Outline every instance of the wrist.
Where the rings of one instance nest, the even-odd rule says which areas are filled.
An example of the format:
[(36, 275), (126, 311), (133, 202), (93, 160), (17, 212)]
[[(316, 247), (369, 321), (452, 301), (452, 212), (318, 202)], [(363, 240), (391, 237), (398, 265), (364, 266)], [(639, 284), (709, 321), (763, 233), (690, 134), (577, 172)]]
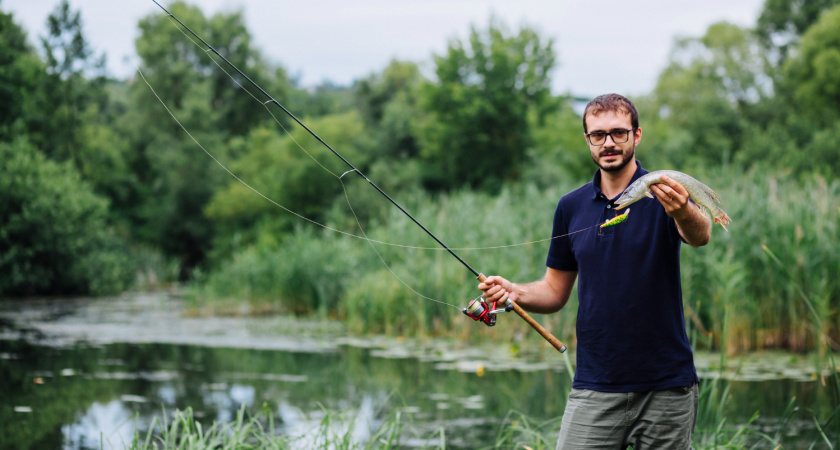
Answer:
[(700, 212), (699, 208), (695, 207), (692, 202), (688, 202), (684, 207), (674, 210), (671, 215), (677, 222), (683, 222), (695, 216), (699, 216)]
[(508, 289), (509, 295), (510, 297), (514, 297), (511, 299), (514, 301), (518, 301), (519, 299), (518, 289), (518, 285), (514, 283), (510, 282), (510, 289)]

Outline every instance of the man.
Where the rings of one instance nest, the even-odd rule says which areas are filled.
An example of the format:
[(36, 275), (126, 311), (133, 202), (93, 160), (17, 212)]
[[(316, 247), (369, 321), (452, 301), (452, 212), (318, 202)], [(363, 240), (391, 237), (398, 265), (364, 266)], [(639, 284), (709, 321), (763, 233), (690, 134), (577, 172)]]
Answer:
[[(546, 263), (547, 269), (543, 280), (525, 284), (514, 283), (495, 275), (478, 285), (487, 301), (511, 299), (527, 311), (550, 314), (564, 308), (578, 276), (577, 369), (563, 418), (557, 449), (623, 449), (630, 445), (635, 449), (690, 449), (697, 409), (697, 377), (683, 316), (679, 264), (680, 243), (685, 242), (694, 247), (705, 245), (710, 239), (712, 221), (691, 202), (685, 187), (663, 175), (664, 183), (651, 186), (655, 199), (646, 198), (632, 205), (632, 213), (623, 224), (552, 239)], [(647, 172), (635, 158), (635, 149), (642, 139), (636, 108), (630, 100), (615, 93), (597, 97), (587, 104), (583, 117), (584, 135), (597, 169), (593, 181), (561, 197), (556, 210), (552, 236), (562, 236), (607, 220), (617, 215), (613, 203), (627, 186)]]

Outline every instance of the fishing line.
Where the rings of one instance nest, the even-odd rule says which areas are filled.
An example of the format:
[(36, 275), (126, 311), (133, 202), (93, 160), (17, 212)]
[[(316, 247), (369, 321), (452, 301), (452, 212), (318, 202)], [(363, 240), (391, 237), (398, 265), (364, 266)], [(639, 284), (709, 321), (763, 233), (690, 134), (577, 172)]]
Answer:
[[(438, 247), (426, 247), (392, 243), (368, 238), (366, 234), (361, 236), (323, 224), (286, 207), (255, 188), (242, 179), (220, 161), (200, 143), (175, 115), (149, 82), (139, 67), (135, 68), (142, 80), (170, 116), (201, 150), (234, 179), (250, 190), (270, 203), (295, 216), (312, 224), (333, 232), (372, 243), (401, 248), (423, 250), (445, 250)], [(545, 239), (515, 244), (486, 247), (471, 247), (453, 248), (460, 250), (475, 250), (496, 249), (526, 245), (548, 241), (556, 238), (568, 236), (594, 227), (594, 226), (566, 234)], [(297, 142), (291, 134), (276, 118), (270, 110), (268, 110), (278, 124), (305, 153), (329, 173), (335, 176), (340, 181), (343, 176), (355, 170), (351, 169), (339, 177), (322, 165), (302, 146)], [(350, 202), (345, 184), (341, 182), (345, 197), (357, 223), (360, 223)], [(243, 88), (250, 95), (258, 101), (247, 89)]]
[(371, 240), (367, 238), (367, 235), (352, 206), (345, 185), (340, 177), (339, 177), (347, 203), (353, 215), (359, 229), (370, 246), (382, 263), (393, 276), (409, 290), (422, 298), (448, 306), (452, 307), (460, 311), (461, 309), (459, 306), (423, 295), (415, 290), (399, 277), (387, 263)]
[[(176, 17), (160, 5), (156, 0), (151, 0), (167, 14), (174, 27), (197, 47), (202, 47), (182, 30), (185, 29), (202, 42), (207, 48), (204, 52), (216, 66), (224, 72), (235, 84), (264, 107), (278, 125), (301, 150), (320, 167), (338, 180), (341, 185), (347, 204), (362, 235), (360, 236), (325, 225), (302, 215), (284, 206), (261, 192), (243, 180), (229, 169), (200, 143), (180, 121), (159, 96), (138, 67), (137, 72), (167, 112), (196, 145), (218, 165), (241, 184), (274, 205), (299, 218), (328, 230), (347, 236), (365, 240), (369, 244), (388, 271), (411, 292), (425, 299), (458, 309), (456, 305), (426, 296), (416, 291), (397, 275), (384, 259), (374, 244), (379, 244), (411, 249), (432, 250), (446, 250), (477, 277), (481, 275), (454, 252), (454, 248), (448, 247), (408, 212), (341, 155), (330, 146), (269, 94)], [(391, 243), (370, 239), (364, 229), (353, 207), (345, 184), (342, 178), (350, 172), (355, 172), (365, 180), (439, 244), (443, 248), (413, 246)], [(268, 105), (275, 104), (299, 125), (351, 168), (339, 176), (330, 170), (302, 146), (271, 110)], [(262, 101), (245, 87), (212, 56), (210, 52), (219, 57), (265, 96), (268, 100)], [(597, 224), (568, 234), (544, 239), (516, 244), (485, 247), (473, 247), (457, 248), (461, 250), (481, 250), (505, 248), (543, 242), (572, 235), (598, 226)]]
[(423, 295), (410, 286), (389, 266), (373, 243), (378, 242), (368, 238), (350, 202), (346, 187), (340, 177), (337, 177), (342, 186), (347, 203), (360, 230), (364, 237), (355, 235), (350, 233), (327, 226), (304, 216), (284, 206), (265, 195), (258, 190), (247, 183), (229, 169), (202, 145), (174, 114), (153, 88), (138, 66), (137, 71), (143, 81), (149, 88), (167, 112), (173, 119), (198, 147), (202, 149), (208, 156), (234, 178), (248, 188), (271, 203), (296, 216), (311, 223), (332, 231), (361, 239), (367, 241), (382, 263), (395, 278), (409, 290), (420, 297), (430, 301), (452, 307), (460, 311), (461, 308), (453, 304)]
[[(422, 250), (444, 251), (448, 248), (410, 245), (389, 242), (369, 238), (365, 233), (361, 236), (331, 227), (304, 216), (280, 204), (262, 193), (242, 180), (211, 154), (193, 137), (166, 106), (143, 75), (137, 68), (145, 83), (155, 95), (170, 115), (202, 150), (235, 179), (254, 192), (276, 206), (304, 220), (328, 230), (350, 237), (378, 244), (399, 248)], [(356, 172), (366, 178), (358, 169), (354, 168), (346, 171), (339, 176), (327, 168), (302, 145), (277, 117), (267, 105), (277, 102), (273, 98), (263, 102), (243, 85), (229, 72), (213, 58), (212, 53), (218, 54), (215, 49), (210, 48), (202, 50), (219, 69), (235, 84), (257, 102), (263, 106), (275, 122), (294, 143), (302, 151), (320, 167), (340, 181), (347, 173)], [(542, 239), (504, 245), (476, 247), (448, 247), (449, 249), (463, 251), (476, 251), (500, 249), (537, 244), (573, 235), (600, 226), (596, 223), (595, 225), (565, 234)], [(187, 27), (164, 9), (174, 28), (197, 47), (201, 49), (199, 44), (182, 29)], [(342, 186), (349, 208), (353, 210), (345, 185), (342, 181)], [(356, 216), (356, 223), (360, 222)]]
[(472, 267), (421, 223), (415, 218), (404, 208), (374, 183), (345, 158), (328, 144), (267, 92), (202, 38), (161, 5), (156, 0), (152, 0), (157, 6), (211, 51), (224, 61), (229, 66), (259, 91), (268, 99), (265, 104), (272, 103), (276, 105), (293, 120), (328, 149), (337, 157), (343, 161), (349, 168), (354, 170), (358, 175), (364, 179), (383, 196), (415, 223), (419, 227), (442, 247), (445, 249), (465, 267), (477, 277), (482, 275)]

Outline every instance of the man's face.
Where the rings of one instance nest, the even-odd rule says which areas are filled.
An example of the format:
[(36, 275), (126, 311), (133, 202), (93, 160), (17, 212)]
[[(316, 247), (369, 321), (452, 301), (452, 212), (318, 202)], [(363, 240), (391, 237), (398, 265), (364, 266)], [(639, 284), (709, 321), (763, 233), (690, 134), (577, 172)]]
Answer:
[(631, 130), (626, 142), (616, 144), (612, 136), (606, 136), (605, 140), (602, 145), (592, 145), (589, 139), (587, 139), (592, 159), (602, 170), (610, 172), (622, 170), (629, 162), (634, 161), (635, 149), (641, 138), (641, 129), (632, 130), (631, 119), (629, 114), (618, 111), (607, 111), (596, 115), (588, 114), (586, 118), (587, 129), (589, 134), (601, 132), (606, 133), (623, 130)]

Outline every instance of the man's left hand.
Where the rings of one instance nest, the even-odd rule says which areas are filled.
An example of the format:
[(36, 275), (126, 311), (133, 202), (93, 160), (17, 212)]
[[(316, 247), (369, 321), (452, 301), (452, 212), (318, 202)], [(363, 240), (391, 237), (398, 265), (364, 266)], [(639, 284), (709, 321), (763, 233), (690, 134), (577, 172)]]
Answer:
[(663, 183), (654, 184), (650, 186), (651, 191), (663, 206), (668, 215), (678, 220), (690, 212), (689, 193), (681, 184), (663, 174), (660, 178)]
[(710, 239), (711, 231), (711, 219), (689, 201), (689, 193), (682, 185), (671, 178), (663, 175), (660, 179), (664, 182), (651, 185), (651, 191), (663, 206), (667, 214), (675, 220), (677, 228), (684, 241), (695, 247), (706, 245)]

